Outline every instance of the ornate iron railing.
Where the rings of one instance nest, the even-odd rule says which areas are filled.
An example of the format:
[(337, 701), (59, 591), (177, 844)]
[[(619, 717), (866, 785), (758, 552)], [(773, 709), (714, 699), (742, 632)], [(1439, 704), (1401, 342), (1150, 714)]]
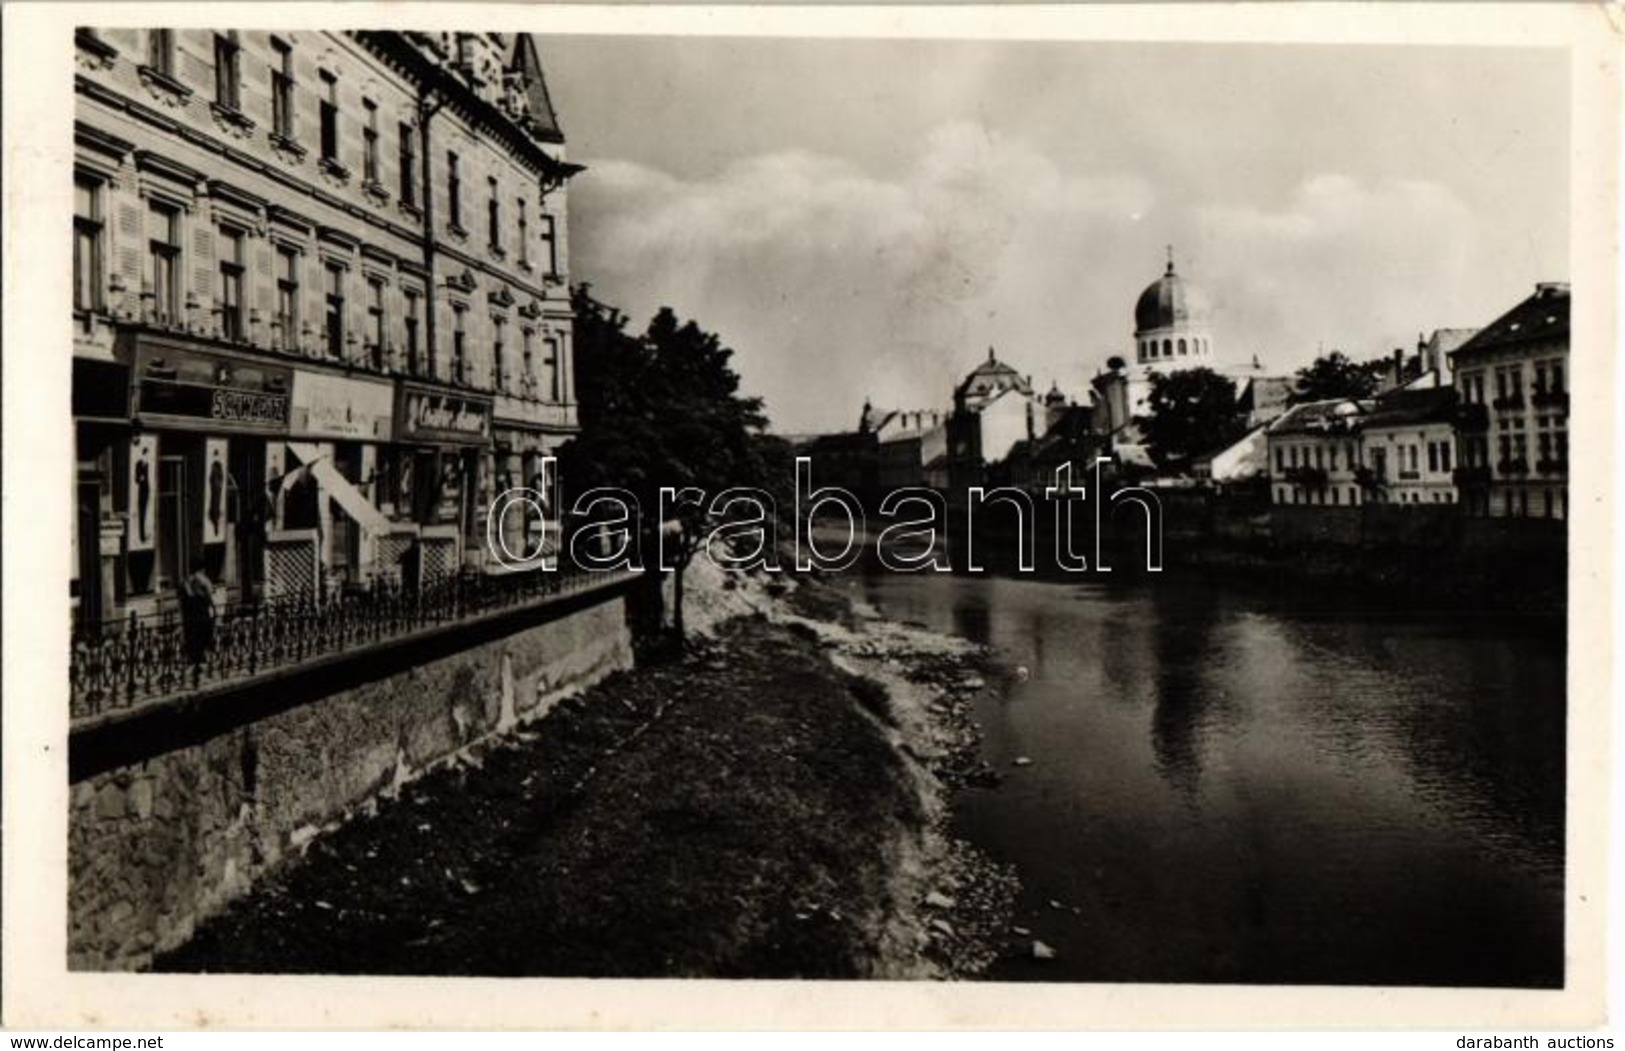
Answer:
[(229, 681), (242, 680), (332, 654), (458, 623), (486, 613), (517, 608), (624, 579), (627, 574), (561, 570), (557, 572), (531, 572), (494, 576), (465, 573), (434, 578), (415, 590), (381, 579), (319, 602), (309, 595), (290, 596), (220, 609), (212, 619), (212, 639), (207, 647), (189, 646), (186, 625), (178, 609), (106, 622), (82, 622), (73, 629), (70, 662), (70, 719), (80, 720)]

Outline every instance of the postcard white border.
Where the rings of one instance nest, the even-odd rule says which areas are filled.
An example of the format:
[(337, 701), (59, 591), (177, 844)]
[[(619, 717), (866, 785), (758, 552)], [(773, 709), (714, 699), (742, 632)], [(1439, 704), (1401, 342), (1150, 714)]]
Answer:
[[(1334, 4), (882, 7), (259, 4), (11, 4), (4, 10), (4, 629), (4, 1017), (7, 1028), (292, 1029), (690, 1028), (1283, 1029), (1414, 1027), (1568, 1029), (1602, 1024), (1613, 654), (1614, 524), (1621, 477), (1616, 460), (1618, 297), (1620, 28), (1602, 5)], [(1574, 470), (1571, 481), (1568, 988), (1552, 992), (1323, 987), (414, 979), (87, 974), (66, 972), (66, 598), (72, 435), (69, 413), (68, 276), (73, 57), (72, 26), (86, 24), (298, 26), (328, 29), (465, 27), (476, 21), (484, 27), (549, 33), (688, 34), (1409, 44), (1565, 48), (1571, 57)]]

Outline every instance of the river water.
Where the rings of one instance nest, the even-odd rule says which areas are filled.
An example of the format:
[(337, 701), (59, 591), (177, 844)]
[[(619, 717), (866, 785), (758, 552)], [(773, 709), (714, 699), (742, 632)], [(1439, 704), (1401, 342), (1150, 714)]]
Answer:
[(1037, 980), (1556, 986), (1563, 980), (1563, 915), (1565, 664), (1562, 630), (1553, 624), (1483, 615), (1426, 615), (1325, 594), (1290, 599), (1186, 577), (1056, 583), (1003, 577), (870, 573), (847, 584), (889, 615), (991, 644), (1027, 677), (979, 709), (986, 756), (1006, 778), (997, 788), (964, 791), (957, 804), (958, 832), (996, 858), (1017, 864), (1025, 886), (1015, 922), (1058, 950), (1054, 960), (1000, 963), (992, 979)]

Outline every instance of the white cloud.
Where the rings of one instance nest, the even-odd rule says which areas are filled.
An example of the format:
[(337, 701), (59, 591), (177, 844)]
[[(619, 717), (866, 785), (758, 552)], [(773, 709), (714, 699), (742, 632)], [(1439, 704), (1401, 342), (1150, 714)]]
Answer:
[(1151, 190), (1139, 180), (1069, 177), (1031, 147), (971, 123), (944, 126), (923, 138), (918, 159), (902, 177), (882, 180), (843, 160), (801, 152), (775, 153), (734, 163), (706, 180), (682, 181), (642, 166), (612, 162), (594, 164), (573, 190), (572, 223), (576, 275), (594, 282), (597, 293), (641, 318), (665, 303), (717, 332), (739, 352), (736, 361), (750, 388), (765, 395), (775, 418), (784, 429), (849, 425), (867, 394), (883, 404), (945, 405), (954, 381), (994, 342), (1010, 360), (1037, 373), (1081, 375), (1090, 342), (1076, 329), (1091, 296), (1089, 259), (1098, 249), (1124, 250), (1131, 215), (1151, 208)]
[(1191, 208), (1160, 200), (1147, 177), (1071, 174), (1026, 142), (969, 121), (943, 126), (921, 137), (915, 161), (899, 176), (882, 178), (845, 160), (798, 150), (739, 160), (702, 179), (682, 180), (649, 167), (614, 161), (592, 163), (572, 189), (573, 274), (641, 321), (663, 304), (699, 321), (733, 347), (748, 389), (763, 395), (780, 430), (851, 427), (865, 395), (884, 405), (945, 406), (955, 381), (993, 345), (1043, 387), (1053, 378), (1079, 397), (1099, 364), (1130, 346), (1133, 299), (1160, 270), (1162, 240), (1179, 241), (1181, 269), (1208, 292), (1217, 343), (1237, 360), (1256, 351), (1283, 371), (1304, 364), (1319, 342), (1372, 354), (1435, 325), (1482, 324), (1484, 281), (1473, 274), (1474, 221), (1466, 206), (1438, 184), (1410, 179), (1363, 183), (1342, 175), (1310, 176), (1277, 208), (1245, 204)]
[(1308, 177), (1281, 208), (1213, 207), (1198, 210), (1196, 219), (1206, 253), (1216, 271), (1208, 280), (1217, 325), (1235, 357), (1256, 353), (1279, 368), (1296, 368), (1313, 356), (1320, 342), (1358, 356), (1378, 355), (1396, 345), (1410, 345), (1416, 332), (1442, 326), (1475, 325), (1489, 321), (1498, 308), (1483, 306), (1485, 293), (1498, 293), (1473, 272), (1477, 225), (1466, 205), (1439, 183), (1414, 180), (1387, 180), (1366, 184), (1339, 174)]

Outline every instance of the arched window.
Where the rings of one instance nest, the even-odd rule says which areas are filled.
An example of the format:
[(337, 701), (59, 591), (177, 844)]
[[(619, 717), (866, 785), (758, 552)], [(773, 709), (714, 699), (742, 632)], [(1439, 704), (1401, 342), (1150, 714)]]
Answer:
[(1186, 340), (1182, 338), (1178, 341), (1178, 352), (1181, 356), (1185, 356), (1188, 352)]
[(1172, 341), (1164, 338), (1162, 345), (1163, 357), (1171, 357), (1173, 353)]

